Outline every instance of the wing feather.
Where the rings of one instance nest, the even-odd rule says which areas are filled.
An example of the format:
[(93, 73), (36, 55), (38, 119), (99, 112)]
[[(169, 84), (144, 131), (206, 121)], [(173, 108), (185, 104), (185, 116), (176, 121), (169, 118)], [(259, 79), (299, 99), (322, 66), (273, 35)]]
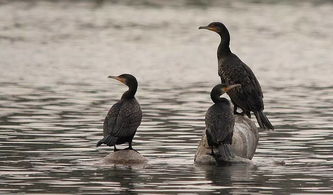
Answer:
[(236, 105), (246, 110), (263, 110), (263, 100), (262, 102), (263, 95), (260, 84), (250, 68), (244, 63), (234, 54), (226, 59), (221, 59), (219, 62), (219, 75), (225, 80), (227, 84), (241, 84), (242, 86), (233, 90), (231, 90), (228, 94)]
[[(106, 135), (111, 135), (115, 137), (125, 137), (134, 135), (141, 122), (142, 116), (142, 112), (140, 106), (137, 101), (134, 98), (133, 100), (119, 101), (121, 102), (116, 103), (120, 105), (115, 106), (116, 104), (112, 107), (109, 112), (111, 114), (108, 114), (105, 120), (104, 125), (104, 132), (105, 132), (109, 133)], [(112, 112), (110, 111), (113, 110)]]
[(232, 138), (234, 123), (234, 119), (230, 106), (226, 109), (222, 109), (218, 107), (220, 106), (215, 104), (208, 109), (205, 120), (207, 130), (210, 135), (211, 139), (212, 142), (217, 145), (222, 143), (225, 144), (231, 144), (231, 142), (230, 138)]

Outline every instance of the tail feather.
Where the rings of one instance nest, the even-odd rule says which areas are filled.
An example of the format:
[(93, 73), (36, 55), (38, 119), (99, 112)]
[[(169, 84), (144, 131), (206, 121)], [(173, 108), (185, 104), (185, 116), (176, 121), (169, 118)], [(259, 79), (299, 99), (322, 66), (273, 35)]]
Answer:
[(260, 128), (265, 129), (270, 129), (274, 130), (274, 128), (272, 124), (270, 122), (266, 116), (262, 111), (257, 111), (259, 112), (254, 112), (255, 115), (257, 120), (260, 127)]
[(96, 146), (97, 147), (98, 147), (103, 144), (105, 144), (109, 146), (114, 146), (116, 143), (118, 139), (119, 138), (110, 135), (106, 137), (105, 137), (99, 141), (98, 142)]
[(218, 146), (218, 153), (219, 154), (215, 155), (215, 159), (218, 161), (229, 161), (234, 158), (234, 155), (231, 149), (231, 145), (229, 144), (222, 144)]

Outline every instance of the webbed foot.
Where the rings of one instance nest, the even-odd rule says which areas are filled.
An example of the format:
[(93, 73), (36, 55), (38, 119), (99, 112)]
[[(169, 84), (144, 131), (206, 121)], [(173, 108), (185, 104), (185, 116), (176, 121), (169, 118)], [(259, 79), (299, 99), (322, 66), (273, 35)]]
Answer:
[(139, 152), (131, 147), (127, 147), (129, 148), (125, 148), (124, 150), (132, 150), (138, 153), (139, 153)]

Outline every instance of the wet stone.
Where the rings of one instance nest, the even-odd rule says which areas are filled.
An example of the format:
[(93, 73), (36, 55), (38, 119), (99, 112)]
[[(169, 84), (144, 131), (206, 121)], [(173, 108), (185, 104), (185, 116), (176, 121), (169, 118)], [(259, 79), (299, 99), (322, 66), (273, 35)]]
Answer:
[[(232, 144), (232, 149), (235, 156), (230, 162), (249, 162), (253, 157), (259, 140), (259, 136), (257, 127), (256, 127), (254, 122), (253, 122), (248, 118), (244, 116), (235, 115), (235, 124), (233, 137)], [(199, 143), (197, 151), (195, 155), (194, 160), (196, 164), (203, 164), (207, 165), (211, 164), (216, 165), (214, 164), (218, 164), (211, 154), (211, 150), (207, 142), (205, 131), (204, 130), (201, 141)], [(214, 151), (215, 153), (215, 148)]]
[(138, 152), (134, 150), (118, 150), (120, 151), (113, 152), (110, 154), (104, 157), (102, 161), (102, 164), (122, 164), (126, 165), (137, 164), (143, 164), (148, 162), (147, 158), (146, 158)]

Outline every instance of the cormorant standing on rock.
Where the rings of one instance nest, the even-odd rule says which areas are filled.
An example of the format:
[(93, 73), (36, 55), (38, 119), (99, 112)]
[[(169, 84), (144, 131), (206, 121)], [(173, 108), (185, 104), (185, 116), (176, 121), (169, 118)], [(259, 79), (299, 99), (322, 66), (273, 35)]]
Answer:
[(124, 93), (119, 101), (111, 107), (104, 121), (103, 131), (104, 137), (97, 143), (97, 147), (103, 144), (110, 146), (114, 146), (114, 151), (117, 151), (116, 144), (122, 144), (128, 142), (130, 147), (126, 148), (132, 150), (132, 140), (141, 122), (142, 118), (142, 112), (139, 104), (135, 97), (138, 85), (137, 81), (135, 77), (129, 74), (124, 74), (117, 76), (109, 76), (108, 78), (115, 79), (123, 83), (129, 87), (129, 90)]
[[(229, 101), (225, 98), (221, 98), (220, 96), (229, 91), (236, 90), (232, 88), (242, 86), (238, 84), (230, 85), (220, 84), (215, 86), (212, 90), (210, 94), (211, 98), (214, 103), (211, 107), (207, 110), (205, 118), (206, 130), (206, 135), (208, 144), (211, 148), (212, 155), (219, 161), (226, 161), (230, 160), (233, 156), (233, 154), (230, 148), (232, 143), (233, 132), (235, 121), (231, 106)], [(214, 154), (214, 147), (218, 148), (218, 154)]]
[(234, 113), (237, 114), (237, 107), (239, 107), (243, 110), (242, 115), (246, 114), (249, 117), (251, 117), (250, 111), (252, 111), (256, 117), (257, 120), (260, 127), (264, 129), (275, 129), (263, 112), (264, 108), (263, 99), (263, 95), (260, 84), (250, 68), (244, 63), (234, 54), (231, 51), (229, 47), (230, 43), (230, 35), (225, 25), (219, 22), (213, 22), (206, 26), (202, 26), (198, 29), (207, 29), (215, 32), (219, 34), (221, 38), (217, 53), (218, 61), (218, 73), (221, 78), (221, 82), (231, 85), (232, 84), (241, 84), (242, 87), (232, 90), (228, 93), (234, 105)]

